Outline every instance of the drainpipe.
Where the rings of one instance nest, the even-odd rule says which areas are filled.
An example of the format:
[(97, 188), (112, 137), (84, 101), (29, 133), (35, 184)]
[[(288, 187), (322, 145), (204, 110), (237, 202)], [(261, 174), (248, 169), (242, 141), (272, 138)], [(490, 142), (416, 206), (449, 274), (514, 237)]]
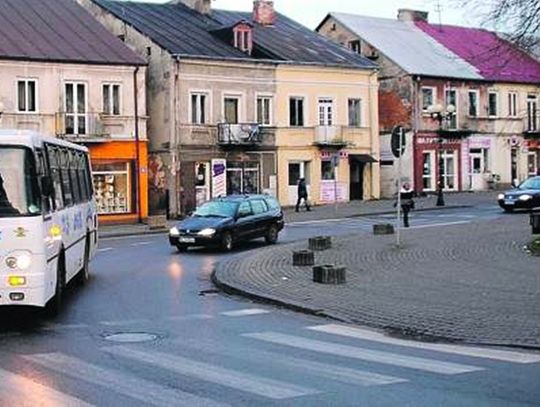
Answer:
[(140, 163), (140, 154), (139, 143), (140, 139), (139, 130), (138, 98), (138, 87), (137, 78), (140, 67), (136, 66), (134, 72), (134, 117), (135, 123), (134, 130), (135, 134), (136, 152), (135, 170), (136, 172), (135, 182), (136, 186), (136, 196), (138, 223), (142, 223), (142, 213), (141, 215), (142, 207), (141, 200)]

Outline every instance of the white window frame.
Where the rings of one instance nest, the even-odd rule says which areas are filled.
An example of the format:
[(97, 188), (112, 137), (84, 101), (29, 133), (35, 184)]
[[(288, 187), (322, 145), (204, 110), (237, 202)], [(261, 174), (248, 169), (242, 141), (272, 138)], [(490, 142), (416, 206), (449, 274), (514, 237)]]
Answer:
[[(530, 132), (537, 132), (540, 128), (540, 123), (539, 125), (540, 117), (539, 119), (540, 111), (539, 100), (538, 95), (534, 94), (528, 94), (527, 97), (526, 130)], [(532, 104), (536, 104), (536, 117), (532, 117), (531, 121), (531, 109), (528, 107)], [(530, 123), (532, 123), (532, 127), (529, 126)]]
[[(330, 97), (323, 97), (317, 97), (317, 126), (331, 127), (336, 126), (336, 120), (337, 116), (336, 105), (334, 98)], [(325, 105), (324, 118), (323, 123), (321, 123), (321, 107)], [(327, 107), (330, 107), (330, 111), (328, 111)], [(328, 112), (331, 115), (327, 116)]]
[(437, 89), (436, 87), (428, 86), (422, 86), (421, 89), (420, 93), (421, 97), (420, 101), (422, 110), (425, 113), (427, 113), (429, 109), (429, 106), (424, 107), (424, 90), (431, 90), (432, 92), (432, 105), (436, 105), (437, 99)]
[[(287, 118), (288, 127), (297, 128), (308, 127), (309, 125), (308, 118), (309, 114), (308, 105), (308, 98), (304, 95), (292, 94), (288, 95), (287, 102), (287, 109), (288, 113)], [(291, 99), (301, 99), (303, 102), (303, 125), (293, 125), (290, 120), (291, 114)]]
[[(38, 80), (33, 78), (17, 78), (16, 83), (16, 89), (15, 93), (16, 97), (16, 103), (17, 113), (26, 114), (35, 114), (39, 112), (39, 97), (38, 84)], [(24, 81), (25, 87), (25, 110), (19, 110), (19, 83)], [(29, 88), (28, 83), (34, 82), (34, 87), (35, 93), (34, 97), (35, 103), (35, 110), (28, 110), (29, 92)]]
[[(64, 98), (64, 109), (66, 120), (69, 115), (74, 115), (74, 135), (79, 135), (78, 128), (79, 116), (84, 116), (86, 135), (89, 131), (88, 100), (88, 83), (83, 81), (65, 81), (63, 89)], [(84, 114), (77, 112), (77, 98), (78, 94), (76, 90), (78, 85), (84, 85), (84, 93), (85, 101)], [(74, 92), (74, 112), (70, 113), (67, 112), (67, 97), (66, 86), (70, 84), (73, 86)]]
[[(236, 48), (244, 52), (250, 51), (249, 50), (249, 46), (251, 42), (252, 32), (252, 30), (236, 30), (234, 33), (234, 44), (235, 48)], [(245, 47), (247, 44), (247, 48)]]
[[(423, 150), (422, 153), (422, 165), (424, 161), (424, 155), (429, 155), (430, 174), (425, 174), (422, 167), (422, 190), (430, 192), (431, 191), (435, 191), (437, 183), (436, 174), (437, 163), (436, 162), (436, 150)], [(424, 179), (430, 179), (431, 188), (424, 188)]]
[(508, 116), (511, 117), (518, 117), (519, 96), (517, 91), (511, 91), (509, 92), (508, 93)]
[[(454, 191), (458, 190), (459, 185), (458, 184), (459, 180), (458, 179), (458, 155), (457, 150), (447, 149), (443, 149), (438, 153), (442, 155), (443, 166), (444, 170), (442, 175), (443, 181), (443, 189), (446, 191)], [(453, 177), (452, 175), (453, 183), (453, 188), (449, 188), (448, 185), (449, 185), (448, 180), (449, 180), (447, 160), (449, 158), (453, 158)]]
[[(122, 95), (122, 84), (118, 82), (103, 82), (102, 85), (102, 99), (105, 86), (109, 86), (109, 111), (107, 114), (103, 108), (103, 114), (110, 116), (122, 116), (122, 108), (123, 104)], [(118, 86), (118, 113), (114, 113), (114, 107), (113, 94), (114, 96), (113, 87)], [(105, 100), (102, 100), (102, 108), (105, 107)]]
[[(500, 107), (499, 92), (494, 90), (489, 90), (488, 93), (487, 107), (487, 111), (488, 117), (493, 118), (499, 117)], [(490, 106), (490, 103), (491, 95), (495, 95), (495, 114), (492, 114)]]
[(356, 53), (360, 55), (362, 55), (362, 44), (360, 39), (356, 39), (348, 41), (348, 47), (351, 51)]
[(226, 123), (225, 122), (225, 99), (238, 99), (238, 113), (237, 111), (238, 119), (238, 124), (245, 122), (245, 115), (244, 117), (245, 108), (243, 104), (245, 100), (245, 95), (242, 93), (234, 91), (226, 91), (222, 92), (221, 105), (221, 110), (222, 122)]
[[(206, 125), (211, 123), (211, 92), (207, 90), (190, 90), (188, 96), (188, 122), (192, 125)], [(204, 110), (205, 108), (205, 119), (203, 122), (201, 119), (201, 112), (197, 112), (197, 121), (193, 123), (193, 112), (192, 97), (197, 96), (198, 101), (197, 106), (200, 107), (200, 97), (203, 96), (205, 97)]]
[[(527, 169), (529, 177), (536, 176), (538, 172), (538, 154), (540, 154), (536, 151), (529, 151), (527, 157)], [(531, 156), (533, 158), (532, 163), (533, 161), (533, 171), (529, 171), (529, 164), (531, 160)]]
[[(272, 126), (274, 122), (273, 114), (274, 110), (274, 95), (262, 93), (258, 93), (255, 97), (255, 121), (261, 126)], [(269, 110), (268, 115), (269, 122), (264, 124), (263, 120), (259, 122), (258, 111), (258, 104), (260, 99), (264, 100), (265, 99), (269, 100), (268, 106)]]
[(449, 121), (453, 119), (447, 120), (447, 122), (448, 127), (446, 128), (449, 130), (455, 130), (459, 129), (459, 94), (457, 88), (453, 87), (449, 87), (444, 89), (444, 104), (445, 108), (448, 107), (448, 93), (450, 92), (454, 92), (455, 94), (455, 102), (454, 106), (455, 110), (454, 111), (455, 113), (453, 117), (455, 118), (455, 127), (450, 127), (450, 125)]
[[(467, 116), (470, 117), (478, 117), (480, 112), (480, 108), (479, 104), (480, 98), (480, 94), (479, 90), (475, 89), (469, 89), (467, 95), (468, 96), (467, 103), (468, 101), (467, 110)], [(470, 97), (471, 93), (475, 95), (476, 107), (475, 115), (471, 115), (470, 111), (471, 105), (470, 101)]]

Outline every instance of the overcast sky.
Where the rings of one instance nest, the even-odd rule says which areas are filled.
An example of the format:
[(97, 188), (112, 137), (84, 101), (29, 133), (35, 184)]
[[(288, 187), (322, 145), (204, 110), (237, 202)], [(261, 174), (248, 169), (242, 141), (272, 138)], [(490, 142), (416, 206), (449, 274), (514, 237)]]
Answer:
[[(411, 8), (429, 12), (429, 21), (435, 23), (439, 23), (439, 14), (436, 10), (437, 6), (437, 0), (274, 0), (275, 6), (278, 11), (302, 23), (310, 28), (315, 28), (328, 12), (332, 11), (358, 14), (377, 17), (396, 18), (398, 8)], [(448, 24), (471, 26), (478, 26), (480, 18), (471, 11), (456, 7), (457, 0), (440, 0), (442, 22)], [(252, 11), (253, 0), (213, 0), (213, 8), (228, 9), (242, 11)], [(134, 0), (139, 1), (163, 3), (167, 0)]]

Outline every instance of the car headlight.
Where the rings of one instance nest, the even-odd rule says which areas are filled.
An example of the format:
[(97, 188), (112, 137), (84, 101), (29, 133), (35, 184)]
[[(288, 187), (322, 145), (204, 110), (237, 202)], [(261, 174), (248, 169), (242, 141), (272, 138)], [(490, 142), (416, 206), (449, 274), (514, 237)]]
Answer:
[(497, 198), (499, 200), (503, 200), (505, 197), (506, 196), (502, 193), (500, 193)]
[(178, 228), (176, 227), (172, 227), (169, 232), (169, 233), (171, 236), (175, 236), (175, 237), (180, 235), (180, 232)]
[(28, 269), (31, 265), (32, 261), (32, 257), (30, 252), (22, 251), (14, 252), (8, 255), (5, 260), (6, 265), (11, 269), (15, 269), (24, 270)]
[(207, 237), (212, 236), (216, 233), (216, 230), (212, 228), (207, 228), (205, 229), (204, 229), (199, 232), (198, 233), (199, 236), (203, 236)]
[(532, 196), (527, 194), (523, 194), (525, 195), (521, 195), (518, 199), (521, 201), (526, 201), (532, 199)]

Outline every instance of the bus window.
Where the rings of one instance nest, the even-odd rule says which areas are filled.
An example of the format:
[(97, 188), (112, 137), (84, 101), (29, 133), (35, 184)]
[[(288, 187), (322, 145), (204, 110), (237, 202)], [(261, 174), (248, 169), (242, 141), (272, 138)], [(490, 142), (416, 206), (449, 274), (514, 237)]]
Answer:
[(59, 210), (63, 208), (63, 203), (62, 182), (60, 172), (60, 164), (59, 159), (58, 152), (55, 148), (47, 147), (47, 153), (51, 178), (53, 183), (54, 191), (54, 198), (53, 196), (54, 208), (55, 210)]
[(69, 174), (71, 183), (72, 191), (73, 202), (78, 203), (82, 202), (81, 193), (77, 174), (78, 170), (77, 155), (76, 151), (67, 151), (67, 155), (69, 160)]
[[(37, 174), (41, 181), (41, 177), (49, 175), (48, 169), (45, 156), (42, 150), (36, 150), (36, 158)], [(42, 210), (44, 214), (50, 213), (52, 206), (52, 200), (50, 196), (44, 196), (42, 193)]]
[(89, 199), (87, 180), (84, 169), (85, 167), (85, 163), (83, 154), (78, 153), (77, 156), (77, 172), (79, 185), (81, 193), (81, 198), (83, 202), (87, 202)]
[(69, 153), (65, 150), (59, 150), (60, 154), (59, 155), (61, 159), (61, 171), (62, 189), (64, 200), (64, 206), (71, 206), (73, 203), (73, 197), (70, 178), (69, 173)]
[(90, 199), (92, 198), (94, 194), (93, 181), (91, 174), (90, 167), (89, 158), (86, 154), (84, 157), (84, 165), (88, 188), (88, 194)]

